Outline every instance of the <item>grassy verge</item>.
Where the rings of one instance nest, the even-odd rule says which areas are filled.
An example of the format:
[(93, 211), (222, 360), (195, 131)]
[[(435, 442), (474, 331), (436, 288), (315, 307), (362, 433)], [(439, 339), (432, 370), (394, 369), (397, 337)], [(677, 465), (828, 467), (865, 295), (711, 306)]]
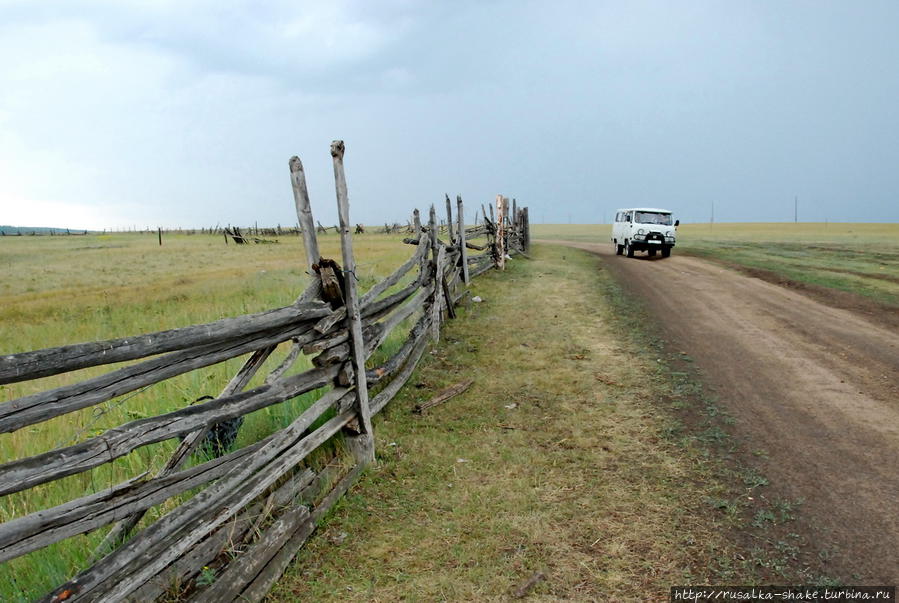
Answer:
[[(762, 525), (757, 550), (741, 552), (731, 532), (746, 527), (748, 508), (739, 498), (756, 498), (765, 478), (729, 468), (719, 457), (730, 455), (734, 445), (720, 424), (721, 416), (689, 373), (669, 367), (660, 342), (651, 339), (647, 323), (591, 254), (537, 245), (533, 261), (514, 260), (506, 274), (491, 274), (477, 281), (474, 292), (486, 301), (469, 306), (444, 332), (442, 342), (376, 424), (378, 463), (330, 515), (272, 594), (272, 600), (504, 600), (538, 570), (547, 576), (533, 588), (533, 595), (549, 600), (646, 600), (666, 597), (670, 585), (698, 583), (751, 583), (772, 575), (797, 578), (794, 543), (782, 542), (787, 552), (773, 562), (768, 545), (770, 525), (790, 522), (783, 514)], [(409, 410), (442, 387), (468, 377), (477, 380), (470, 390), (421, 418)], [(680, 412), (699, 413), (704, 419), (692, 421)]]

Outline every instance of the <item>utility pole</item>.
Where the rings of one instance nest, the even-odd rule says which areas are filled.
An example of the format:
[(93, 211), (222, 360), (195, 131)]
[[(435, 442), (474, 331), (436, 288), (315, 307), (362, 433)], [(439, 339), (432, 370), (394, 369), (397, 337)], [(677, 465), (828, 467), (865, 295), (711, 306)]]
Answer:
[(710, 228), (714, 223), (714, 200), (713, 202), (712, 200), (711, 205)]
[(798, 223), (798, 196), (794, 196), (794, 223)]

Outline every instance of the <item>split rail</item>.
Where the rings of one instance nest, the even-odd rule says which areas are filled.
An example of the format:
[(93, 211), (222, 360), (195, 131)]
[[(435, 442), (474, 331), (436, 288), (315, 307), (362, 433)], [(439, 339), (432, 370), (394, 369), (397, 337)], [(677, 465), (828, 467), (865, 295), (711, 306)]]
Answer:
[[(293, 305), (265, 312), (134, 337), (72, 345), (0, 357), (0, 384), (25, 381), (95, 366), (140, 360), (96, 377), (0, 404), (0, 434), (9, 433), (123, 396), (166, 379), (241, 356), (249, 356), (218, 397), (157, 416), (131, 421), (78, 443), (0, 465), (0, 496), (20, 492), (99, 467), (145, 446), (175, 438), (182, 439), (163, 469), (0, 524), (0, 564), (60, 541), (111, 525), (93, 564), (47, 594), (42, 601), (155, 600), (160, 598), (205, 601), (261, 600), (324, 515), (375, 457), (371, 420), (407, 382), (430, 342), (438, 339), (441, 324), (467, 292), (469, 279), (503, 263), (509, 253), (525, 253), (529, 246), (527, 208), (509, 210), (507, 198), (497, 197), (497, 215), (474, 227), (465, 227), (462, 198), (456, 197), (456, 214), (447, 195), (444, 242), (434, 206), (425, 225), (415, 209), (412, 236), (404, 240), (416, 249), (399, 268), (361, 295), (357, 290), (341, 140), (331, 147), (337, 194), (342, 263), (321, 258), (302, 163), (296, 156), (290, 160), (291, 180), (312, 283)], [(245, 415), (321, 388), (325, 393), (285, 428), (256, 443), (229, 452), (227, 447)], [(306, 462), (313, 451), (338, 437), (353, 461), (328, 463), (317, 472)], [(389, 335), (401, 328), (409, 331), (399, 349), (382, 364), (366, 367)], [(280, 344), (291, 346), (285, 360), (267, 375), (262, 386), (245, 389)], [(199, 489), (175, 508), (139, 530), (140, 520), (147, 509)], [(214, 435), (222, 456), (186, 468), (188, 459)], [(313, 369), (285, 376), (301, 354), (312, 356)], [(214, 580), (199, 579), (210, 567), (215, 568)]]

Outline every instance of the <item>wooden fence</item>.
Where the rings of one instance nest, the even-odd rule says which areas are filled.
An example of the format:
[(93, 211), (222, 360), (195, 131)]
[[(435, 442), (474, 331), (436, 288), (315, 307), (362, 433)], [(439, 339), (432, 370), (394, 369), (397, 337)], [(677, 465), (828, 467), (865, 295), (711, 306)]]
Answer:
[[(293, 305), (265, 312), (135, 337), (72, 345), (0, 357), (0, 384), (30, 380), (88, 367), (144, 359), (87, 380), (0, 404), (0, 433), (8, 433), (123, 396), (154, 383), (239, 356), (250, 355), (218, 397), (165, 414), (128, 422), (82, 442), (0, 465), (0, 496), (19, 492), (106, 464), (143, 446), (174, 438), (183, 438), (164, 468), (153, 476), (141, 475), (118, 485), (0, 524), (0, 563), (113, 523), (92, 565), (46, 595), (41, 601), (152, 600), (162, 597), (202, 601), (261, 600), (321, 519), (375, 456), (371, 417), (379, 412), (408, 380), (430, 341), (438, 338), (441, 323), (463, 296), (469, 279), (503, 263), (508, 254), (528, 251), (528, 209), (508, 208), (508, 198), (497, 197), (497, 217), (471, 229), (464, 226), (462, 198), (457, 198), (455, 219), (450, 198), (446, 196), (446, 242), (442, 238), (434, 206), (424, 226), (415, 210), (410, 243), (416, 251), (397, 270), (361, 295), (357, 291), (341, 140), (331, 146), (337, 194), (343, 266), (320, 257), (302, 164), (296, 156), (289, 161), (292, 185), (312, 283)], [(230, 452), (185, 469), (185, 462), (212, 434), (233, 433), (247, 413), (283, 402), (321, 387), (326, 392), (285, 428), (256, 443)], [(304, 462), (311, 452), (336, 437), (342, 437), (353, 463), (330, 463), (317, 473)], [(366, 369), (366, 362), (395, 328), (413, 322), (403, 345), (381, 365)], [(134, 528), (147, 509), (202, 486), (198, 493), (139, 531)], [(290, 353), (259, 387), (244, 390), (278, 345), (290, 342)], [(301, 353), (313, 356), (313, 368), (299, 374), (284, 376)], [(210, 566), (217, 568), (214, 580), (198, 580)]]

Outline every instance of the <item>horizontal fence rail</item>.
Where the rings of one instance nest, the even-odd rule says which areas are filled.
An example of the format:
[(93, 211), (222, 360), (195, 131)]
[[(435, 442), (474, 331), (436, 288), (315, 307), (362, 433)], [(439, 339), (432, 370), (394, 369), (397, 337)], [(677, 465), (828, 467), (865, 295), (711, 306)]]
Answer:
[[(408, 381), (430, 342), (438, 340), (441, 323), (453, 317), (471, 279), (493, 268), (502, 269), (508, 256), (530, 250), (528, 212), (501, 195), (475, 226), (465, 226), (463, 200), (457, 196), (455, 217), (450, 197), (446, 196), (446, 221), (439, 221), (432, 205), (426, 225), (416, 210), (405, 228), (414, 251), (395, 271), (360, 295), (356, 292), (349, 208), (343, 166), (343, 142), (332, 144), (343, 265), (320, 257), (302, 163), (296, 156), (289, 163), (298, 219), (297, 232), (303, 237), (312, 283), (293, 305), (265, 312), (138, 336), (0, 356), (0, 384), (31, 380), (109, 364), (137, 361), (104, 374), (0, 404), (0, 434), (9, 433), (115, 399), (179, 375), (250, 354), (219, 396), (159, 415), (126, 422), (80, 442), (0, 465), (0, 496), (24, 492), (56, 480), (92, 470), (149, 445), (176, 438), (182, 439), (164, 468), (153, 475), (143, 474), (95, 493), (0, 523), (0, 562), (6, 562), (75, 536), (112, 525), (92, 564), (40, 600), (46, 601), (151, 600), (159, 598), (205, 601), (261, 600), (331, 506), (344, 494), (375, 455), (371, 421)], [(244, 416), (315, 390), (323, 394), (284, 428), (258, 442), (227, 452)], [(219, 433), (233, 433), (210, 460), (182, 468), (193, 453)], [(245, 389), (277, 346), (290, 342), (290, 351), (257, 387)], [(195, 490), (194, 494), (142, 529), (135, 530), (145, 511)], [(326, 443), (342, 441), (353, 461), (334, 455), (308, 467), (308, 456)], [(372, 366), (372, 357), (393, 333), (406, 332), (394, 354)], [(286, 375), (301, 354), (311, 357), (313, 368), (297, 374)], [(214, 582), (196, 579), (209, 566), (217, 568)], [(404, 229), (398, 223), (384, 232)]]

